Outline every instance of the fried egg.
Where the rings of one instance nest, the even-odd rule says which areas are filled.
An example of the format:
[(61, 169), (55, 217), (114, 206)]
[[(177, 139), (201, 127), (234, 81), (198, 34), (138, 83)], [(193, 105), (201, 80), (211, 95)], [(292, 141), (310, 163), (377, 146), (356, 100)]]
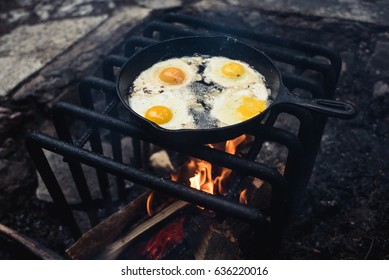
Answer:
[(164, 92), (166, 90), (177, 90), (185, 87), (192, 82), (199, 78), (197, 74), (197, 68), (196, 64), (190, 63), (182, 58), (172, 58), (155, 64), (141, 73), (136, 79), (133, 84), (132, 93), (133, 95), (144, 94), (156, 94)]
[(258, 93), (250, 89), (236, 90), (238, 89), (227, 89), (214, 98), (213, 106), (210, 112), (210, 116), (218, 120), (218, 126), (221, 127), (238, 123), (242, 122), (254, 117), (262, 112), (266, 109), (268, 105), (268, 100), (263, 97), (267, 96), (266, 92)]
[(189, 108), (192, 106), (189, 100), (185, 100), (178, 98), (174, 92), (166, 92), (156, 95), (136, 95), (129, 99), (129, 105), (134, 111), (142, 117), (151, 121), (164, 128), (173, 129), (194, 128), (195, 126), (193, 116), (189, 114)]
[(246, 63), (224, 57), (195, 56), (175, 58), (159, 62), (142, 72), (131, 86), (128, 99), (130, 107), (139, 115), (166, 129), (205, 129), (232, 125), (250, 119), (266, 109), (268, 105), (268, 97), (271, 91), (266, 87), (264, 77)]
[(247, 86), (254, 83), (262, 83), (264, 78), (260, 73), (256, 71), (247, 64), (241, 61), (235, 60), (230, 59), (225, 57), (211, 57), (208, 61), (204, 70), (204, 78), (205, 82), (210, 83), (215, 83), (221, 86), (226, 88), (235, 87), (242, 87)]

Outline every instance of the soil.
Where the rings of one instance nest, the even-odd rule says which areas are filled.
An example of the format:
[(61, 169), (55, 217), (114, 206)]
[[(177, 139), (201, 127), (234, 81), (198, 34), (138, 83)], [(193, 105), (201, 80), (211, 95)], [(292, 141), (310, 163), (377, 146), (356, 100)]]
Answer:
[[(354, 104), (358, 110), (358, 115), (353, 119), (348, 121), (328, 119), (321, 147), (309, 185), (302, 200), (302, 206), (286, 233), (277, 259), (389, 259), (389, 172), (388, 167), (389, 145), (389, 87), (387, 83), (389, 76), (387, 68), (389, 56), (384, 56), (389, 39), (388, 30), (378, 26), (338, 20), (331, 20), (293, 15), (279, 15), (272, 13), (257, 14), (246, 10), (235, 23), (293, 39), (313, 41), (331, 47), (341, 54), (343, 61), (343, 68), (338, 85), (337, 96)], [(50, 120), (50, 116), (44, 104), (38, 104), (33, 100), (15, 102), (4, 98), (0, 101), (0, 181), (0, 222), (34, 239), (63, 256), (65, 251), (74, 241), (70, 236), (67, 228), (61, 225), (51, 204), (37, 200), (35, 194), (37, 180), (34, 168), (24, 147), (24, 136), (33, 129), (41, 129), (43, 123)], [(0, 259), (18, 258), (9, 248), (0, 246)], [(1, 4), (2, 11), (15, 8), (11, 5)], [(6, 109), (11, 111), (4, 115), (1, 111)], [(219, 17), (228, 15), (219, 12)], [(6, 32), (3, 28), (0, 33)]]

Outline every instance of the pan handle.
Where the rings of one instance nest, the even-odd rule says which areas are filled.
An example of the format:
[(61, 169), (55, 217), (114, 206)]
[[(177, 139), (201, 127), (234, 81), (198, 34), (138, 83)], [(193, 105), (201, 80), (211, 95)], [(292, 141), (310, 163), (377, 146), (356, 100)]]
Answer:
[(322, 113), (328, 116), (335, 117), (342, 119), (350, 119), (354, 117), (357, 113), (355, 107), (351, 104), (347, 102), (343, 101), (337, 101), (329, 99), (324, 99), (306, 98), (300, 97), (290, 92), (286, 89), (284, 89), (283, 96), (281, 103), (287, 103), (292, 104), (318, 112)]

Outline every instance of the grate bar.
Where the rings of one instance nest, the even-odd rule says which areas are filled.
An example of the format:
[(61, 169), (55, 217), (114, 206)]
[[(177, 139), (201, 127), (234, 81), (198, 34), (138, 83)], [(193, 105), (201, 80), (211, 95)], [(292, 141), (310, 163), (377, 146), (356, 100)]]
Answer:
[(115, 81), (115, 77), (114, 68), (117, 67), (122, 67), (123, 65), (127, 60), (127, 58), (119, 55), (109, 55), (103, 60), (102, 69), (104, 79), (111, 81)]
[(223, 166), (232, 169), (234, 169), (245, 174), (259, 178), (269, 182), (270, 184), (282, 187), (286, 187), (286, 182), (282, 175), (276, 170), (260, 163), (248, 161), (239, 157), (204, 146), (197, 146), (193, 145), (189, 147), (179, 143), (172, 143), (169, 141), (163, 141), (163, 139), (156, 139), (152, 137), (140, 127), (137, 126), (127, 121), (127, 122), (107, 116), (102, 115), (90, 110), (59, 101), (53, 108), (53, 115), (60, 120), (65, 115), (74, 117), (74, 118), (88, 122), (97, 123), (102, 127), (112, 129), (129, 136), (136, 137), (148, 142), (173, 150)]
[[(291, 51), (285, 50), (276, 49), (273, 47), (261, 46), (261, 50), (271, 57), (274, 61), (275, 60), (297, 66), (302, 66), (306, 69), (310, 69), (319, 72), (331, 83), (322, 85), (332, 90), (334, 90), (336, 82), (336, 73), (334, 72), (334, 68), (320, 60), (315, 59), (299, 54), (289, 52)], [(153, 38), (155, 31), (165, 35), (160, 35), (161, 39), (168, 39), (172, 36), (176, 37), (181, 36), (207, 35), (216, 35), (208, 32), (206, 33), (191, 29), (192, 28), (184, 28), (181, 26), (176, 26), (168, 23), (153, 21), (145, 28), (144, 35)], [(242, 34), (237, 34), (236, 33), (237, 37), (242, 37)]]
[(145, 47), (159, 42), (158, 40), (145, 37), (137, 36), (133, 36), (125, 43), (124, 50), (124, 55), (127, 57), (129, 57), (134, 54), (137, 50), (137, 49)]
[(50, 195), (55, 203), (54, 204), (56, 211), (61, 214), (60, 216), (69, 227), (72, 233), (75, 238), (79, 238), (82, 234), (80, 229), (74, 217), (71, 209), (68, 203), (54, 174), (46, 157), (43, 152), (41, 145), (37, 141), (33, 140), (30, 136), (27, 136), (26, 141), (26, 147), (34, 162), (37, 169), (39, 173), (43, 175), (41, 177)]
[(240, 37), (244, 37), (252, 39), (256, 41), (272, 44), (288, 49), (292, 49), (304, 52), (313, 56), (318, 55), (322, 56), (330, 60), (332, 66), (337, 77), (339, 75), (341, 68), (341, 60), (340, 56), (324, 46), (304, 41), (300, 41), (283, 38), (276, 36), (258, 32), (251, 29), (239, 28), (218, 22), (192, 16), (174, 13), (171, 13), (164, 16), (163, 20), (169, 22), (174, 23), (174, 22), (186, 24), (192, 26), (204, 28), (213, 30), (225, 33), (234, 34)]
[(268, 220), (259, 210), (245, 206), (244, 205), (229, 201), (223, 198), (200, 191), (177, 183), (173, 181), (158, 177), (150, 174), (146, 172), (118, 162), (112, 159), (103, 156), (74, 146), (68, 143), (60, 141), (58, 139), (42, 134), (33, 131), (28, 137), (29, 141), (34, 142), (43, 148), (73, 159), (93, 167), (101, 167), (104, 171), (117, 176), (121, 176), (133, 182), (164, 193), (172, 195), (179, 199), (219, 212), (224, 215), (228, 215), (246, 222), (260, 224), (267, 224)]

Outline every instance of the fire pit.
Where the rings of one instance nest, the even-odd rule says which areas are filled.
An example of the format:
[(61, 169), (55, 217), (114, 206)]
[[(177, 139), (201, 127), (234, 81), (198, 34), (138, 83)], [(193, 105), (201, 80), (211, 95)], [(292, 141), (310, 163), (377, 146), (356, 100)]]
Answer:
[[(190, 203), (196, 209), (205, 208), (204, 213), (215, 215), (213, 225), (229, 224), (250, 225), (246, 231), (252, 234), (254, 250), (239, 248), (240, 253), (233, 257), (253, 258), (274, 256), (284, 230), (301, 200), (301, 196), (308, 183), (316, 157), (326, 121), (326, 116), (302, 108), (286, 104), (272, 111), (266, 120), (254, 129), (235, 139), (231, 139), (225, 143), (210, 143), (206, 146), (171, 142), (151, 136), (130, 120), (115, 93), (116, 72), (130, 56), (143, 47), (171, 38), (208, 34), (232, 36), (265, 52), (281, 70), (284, 83), (289, 90), (300, 96), (333, 99), (341, 66), (340, 57), (331, 49), (308, 42), (290, 40), (241, 28), (237, 28), (179, 13), (169, 13), (151, 16), (131, 32), (121, 52), (108, 55), (104, 61), (101, 75), (85, 78), (79, 86), (80, 106), (68, 103), (57, 103), (53, 109), (53, 120), (59, 138), (50, 137), (36, 131), (27, 137), (27, 148), (65, 224), (70, 227), (74, 237), (84, 240), (115, 225), (112, 236), (100, 242), (105, 245), (123, 237), (122, 230), (127, 230), (148, 216), (134, 217), (129, 209), (135, 208), (138, 214), (146, 209), (146, 203), (141, 211), (138, 205), (151, 200), (150, 193), (145, 197), (144, 190), (151, 189), (172, 203), (169, 215), (178, 212)], [(43, 148), (62, 156), (68, 165), (82, 202), (75, 207), (85, 212), (92, 230), (83, 235), (83, 230), (73, 214), (75, 206), (68, 204), (54, 173), (47, 161)], [(148, 162), (151, 155), (165, 150), (179, 157), (190, 157), (185, 163), (185, 167), (178, 167), (184, 172), (162, 176), (156, 172)], [(97, 199), (92, 196), (82, 166), (87, 165), (96, 169), (100, 193)], [(124, 136), (131, 137), (133, 152), (130, 164), (125, 164), (122, 155), (122, 140)], [(179, 231), (176, 243), (182, 242), (185, 231), (182, 227), (186, 222), (182, 215), (175, 223), (167, 225), (168, 231)], [(97, 257), (102, 248), (90, 248), (82, 257)], [(75, 123), (82, 123), (83, 131), (75, 133), (71, 126)], [(113, 157), (108, 157), (102, 143), (109, 143)], [(116, 177), (115, 186), (111, 184), (109, 178), (112, 174)], [(160, 258), (165, 256), (154, 252), (149, 257)], [(98, 91), (104, 95), (105, 101), (96, 96)], [(72, 246), (71, 255), (79, 248)], [(231, 234), (231, 239), (235, 238), (236, 232)], [(89, 141), (90, 149), (84, 147)], [(184, 177), (185, 172), (193, 175)], [(149, 241), (159, 240), (151, 237)]]

